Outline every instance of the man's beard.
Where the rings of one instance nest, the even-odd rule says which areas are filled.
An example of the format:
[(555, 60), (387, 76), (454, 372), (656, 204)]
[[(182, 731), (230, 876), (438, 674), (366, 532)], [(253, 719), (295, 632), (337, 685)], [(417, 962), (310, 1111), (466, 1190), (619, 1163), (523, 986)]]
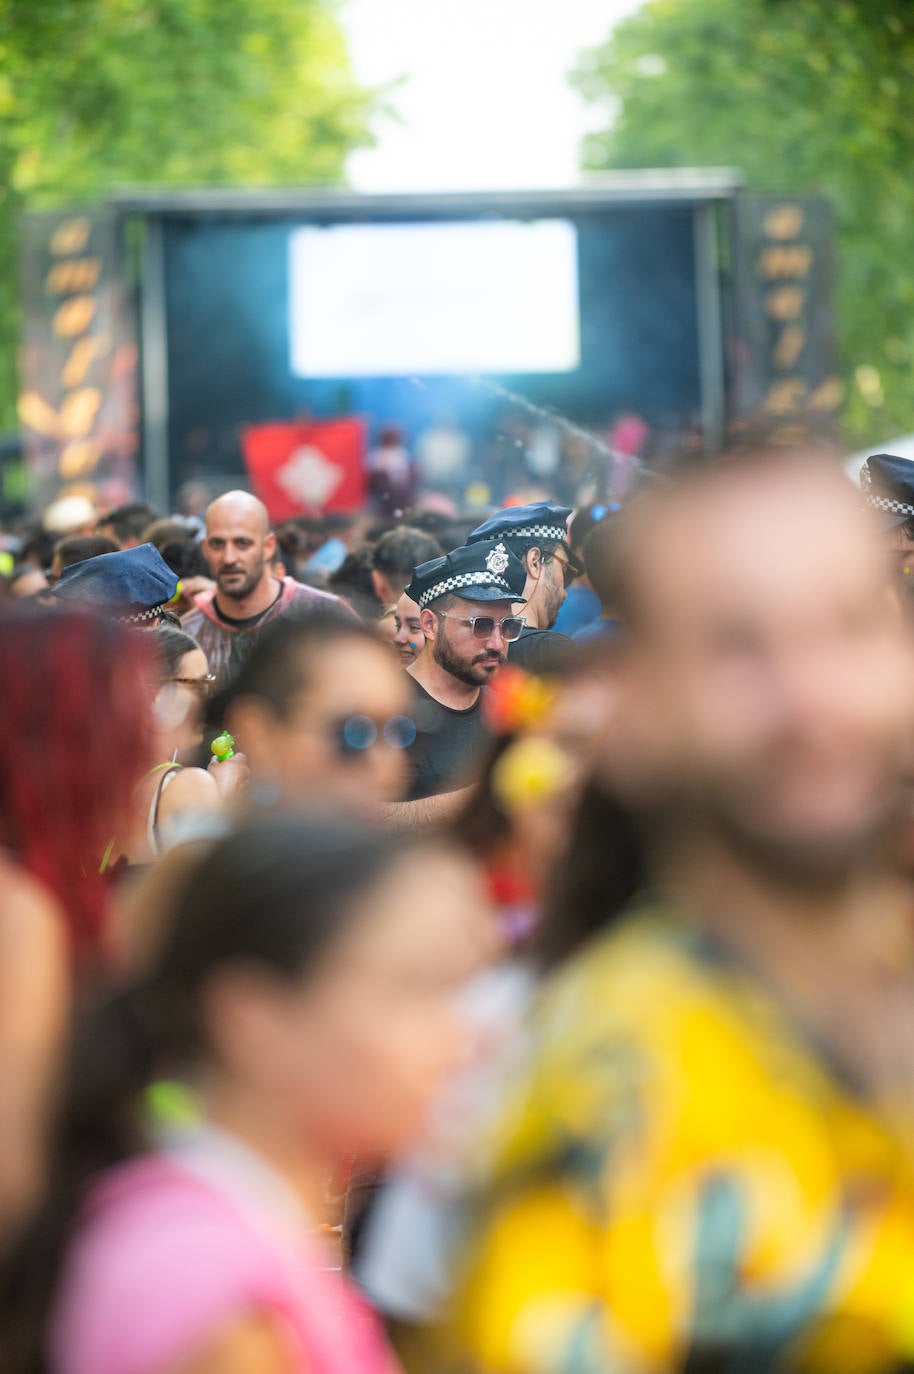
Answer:
[(564, 593), (553, 592), (548, 604), (546, 629), (552, 629), (555, 625), (565, 600)]
[(730, 849), (762, 876), (766, 875), (785, 888), (814, 890), (840, 886), (874, 860), (887, 833), (886, 817), (874, 817), (867, 827), (858, 827), (853, 832), (835, 833), (812, 838), (754, 828), (735, 813), (721, 813), (716, 819), (718, 830)]
[[(226, 576), (225, 569), (216, 576), (220, 592), (227, 598), (235, 600), (244, 600), (258, 585), (262, 577), (264, 564), (262, 563), (256, 568), (245, 574), (241, 580), (233, 580), (228, 584), (223, 580)], [(245, 571), (238, 569), (236, 573)]]
[[(505, 654), (494, 654), (488, 651), (483, 651), (468, 662), (458, 656), (452, 649), (445, 636), (439, 633), (434, 644), (434, 655), (436, 663), (453, 677), (469, 686), (484, 686), (490, 679), (494, 667), (503, 665), (506, 660)], [(487, 670), (485, 664), (490, 665)]]
[(715, 838), (746, 868), (787, 890), (814, 892), (838, 888), (877, 858), (889, 832), (898, 806), (889, 786), (884, 804), (863, 824), (814, 833), (784, 829), (754, 818), (751, 807), (721, 789), (699, 795), (680, 792), (648, 807), (642, 819), (661, 849), (669, 842), (676, 844), (691, 835), (698, 844), (702, 835)]
[(551, 579), (546, 589), (548, 594), (546, 600), (546, 620), (545, 629), (553, 629), (565, 600), (565, 591), (563, 581), (560, 583), (555, 580), (555, 562), (545, 565), (548, 570), (547, 576)]

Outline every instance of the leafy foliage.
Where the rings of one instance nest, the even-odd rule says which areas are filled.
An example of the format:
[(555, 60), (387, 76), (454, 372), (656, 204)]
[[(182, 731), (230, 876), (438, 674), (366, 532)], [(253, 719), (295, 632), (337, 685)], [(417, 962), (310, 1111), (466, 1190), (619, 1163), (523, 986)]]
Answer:
[(97, 198), (113, 187), (128, 185), (305, 184), (339, 181), (347, 152), (365, 141), (374, 98), (353, 83), (333, 0), (0, 0), (0, 427), (9, 427), (15, 419), (15, 352), (18, 329), (16, 222), (21, 210)]
[(840, 233), (838, 301), (844, 371), (849, 383), (845, 422), (849, 437), (863, 443), (914, 430), (914, 265), (914, 124), (907, 116), (907, 95), (914, 79), (914, 6), (904, 0), (685, 0), (654, 0), (618, 27), (607, 44), (582, 56), (575, 79), (582, 92), (607, 114), (606, 128), (588, 138), (583, 157), (588, 168), (679, 165), (728, 165), (742, 168), (751, 188), (776, 192), (805, 191), (828, 194), (836, 206)]

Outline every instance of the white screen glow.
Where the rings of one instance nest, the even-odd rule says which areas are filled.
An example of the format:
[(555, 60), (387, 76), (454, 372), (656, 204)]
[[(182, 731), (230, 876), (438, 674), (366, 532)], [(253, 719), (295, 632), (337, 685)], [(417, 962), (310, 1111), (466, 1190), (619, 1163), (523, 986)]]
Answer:
[(576, 229), (569, 221), (552, 219), (529, 222), (512, 221), (365, 225), (298, 229), (290, 236), (290, 353), (292, 374), (307, 378), (393, 377), (411, 375), (565, 373), (580, 365), (580, 344)]

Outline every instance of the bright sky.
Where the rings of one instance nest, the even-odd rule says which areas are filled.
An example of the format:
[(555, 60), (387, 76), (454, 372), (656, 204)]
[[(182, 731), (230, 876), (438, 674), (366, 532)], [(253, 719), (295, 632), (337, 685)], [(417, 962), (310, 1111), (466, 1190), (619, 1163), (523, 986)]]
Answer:
[(566, 79), (580, 49), (603, 42), (619, 19), (639, 8), (642, 0), (466, 0), (346, 0), (341, 11), (358, 80), (373, 87), (403, 80), (388, 96), (398, 118), (377, 121), (378, 147), (355, 154), (349, 161), (349, 177), (358, 190), (370, 191), (523, 188), (555, 188), (578, 180), (579, 142), (595, 119)]

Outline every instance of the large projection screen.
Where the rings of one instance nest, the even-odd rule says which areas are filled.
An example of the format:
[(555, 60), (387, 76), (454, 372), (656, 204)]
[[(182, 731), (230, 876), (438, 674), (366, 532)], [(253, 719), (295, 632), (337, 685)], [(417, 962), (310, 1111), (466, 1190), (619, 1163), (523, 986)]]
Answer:
[[(239, 436), (246, 425), (303, 417), (363, 416), (373, 439), (383, 426), (397, 425), (411, 446), (426, 429), (450, 418), (468, 434), (490, 478), (521, 437), (510, 431), (511, 394), (547, 411), (602, 434), (617, 415), (636, 413), (659, 434), (680, 434), (698, 421), (701, 405), (693, 208), (690, 204), (573, 209), (545, 205), (529, 215), (384, 213), (345, 218), (303, 213), (199, 215), (182, 211), (162, 220), (162, 263), (167, 341), (167, 436), (174, 486), (188, 479), (244, 475)], [(416, 267), (407, 291), (400, 268), (407, 243), (428, 245), (422, 291)], [(358, 263), (355, 243), (372, 246)]]
[(581, 364), (576, 227), (566, 219), (531, 221), (377, 224), (297, 229), (289, 239), (289, 328), (291, 373), (309, 379), (481, 373), (518, 375), (572, 372)]

